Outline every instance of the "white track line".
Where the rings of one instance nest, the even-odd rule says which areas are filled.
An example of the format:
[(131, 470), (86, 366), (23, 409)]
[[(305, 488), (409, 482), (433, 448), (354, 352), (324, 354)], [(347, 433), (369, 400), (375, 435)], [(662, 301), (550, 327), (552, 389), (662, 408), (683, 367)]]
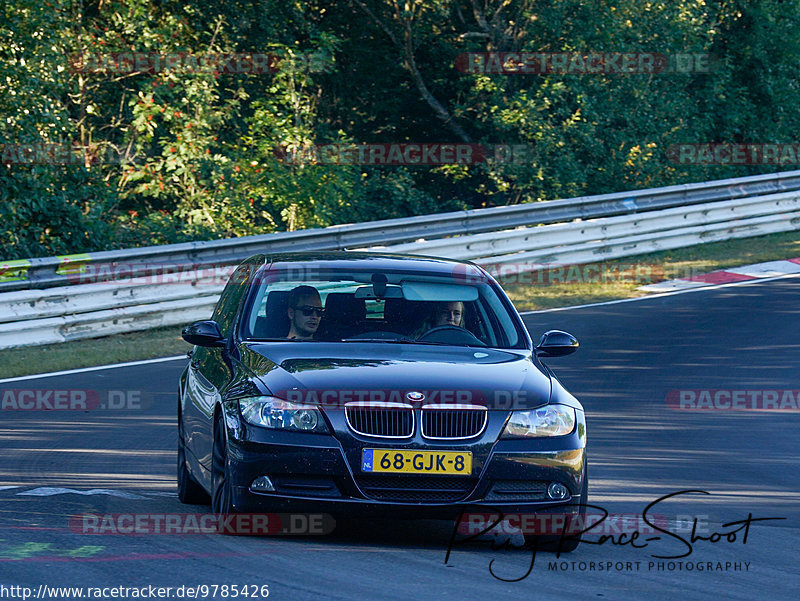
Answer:
[(621, 299), (571, 306), (520, 312), (520, 315), (530, 315), (542, 313), (554, 312), (600, 306), (610, 305), (629, 302), (633, 302), (688, 293), (712, 290), (722, 288), (755, 284), (782, 279), (800, 277), (800, 273), (790, 273), (777, 276), (761, 278), (756, 278), (749, 280), (719, 284), (710, 284), (705, 286), (689, 288), (660, 293), (655, 293), (640, 297)]
[(0, 383), (5, 383), (33, 379), (66, 375), (118, 368), (157, 363), (179, 360), (180, 359), (186, 360), (188, 356), (184, 355), (136, 361), (107, 365), (83, 368), (23, 376), (0, 379)]

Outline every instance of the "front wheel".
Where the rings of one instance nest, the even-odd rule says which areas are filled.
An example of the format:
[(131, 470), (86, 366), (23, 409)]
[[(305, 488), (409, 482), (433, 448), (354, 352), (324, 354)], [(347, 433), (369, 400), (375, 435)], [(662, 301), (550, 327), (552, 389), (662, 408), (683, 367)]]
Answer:
[(214, 440), (212, 452), (212, 462), (211, 479), (212, 489), (211, 502), (212, 510), (219, 518), (234, 513), (232, 486), (230, 471), (227, 454), (227, 434), (223, 416), (220, 414), (215, 422), (214, 433)]

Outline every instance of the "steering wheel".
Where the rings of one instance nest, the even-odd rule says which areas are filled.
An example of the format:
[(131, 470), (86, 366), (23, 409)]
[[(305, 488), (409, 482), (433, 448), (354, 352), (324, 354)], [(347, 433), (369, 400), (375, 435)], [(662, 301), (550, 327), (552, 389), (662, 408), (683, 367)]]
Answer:
[(476, 337), (473, 333), (466, 329), (458, 326), (450, 325), (444, 325), (432, 328), (420, 336), (417, 340), (425, 342), (439, 342), (456, 345), (487, 346), (483, 341)]

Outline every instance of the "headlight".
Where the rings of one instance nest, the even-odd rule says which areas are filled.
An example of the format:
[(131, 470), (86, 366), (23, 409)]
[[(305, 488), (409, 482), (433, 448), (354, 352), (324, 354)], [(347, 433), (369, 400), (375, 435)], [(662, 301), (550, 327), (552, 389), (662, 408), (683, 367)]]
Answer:
[(328, 429), (320, 411), (315, 407), (292, 403), (274, 397), (263, 396), (259, 397), (240, 399), (239, 405), (242, 416), (246, 422), (258, 426), (277, 429), (322, 433), (327, 433)]
[(565, 435), (571, 433), (574, 428), (576, 420), (574, 408), (563, 405), (549, 405), (528, 411), (516, 411), (512, 413), (503, 433), (502, 437), (545, 437)]

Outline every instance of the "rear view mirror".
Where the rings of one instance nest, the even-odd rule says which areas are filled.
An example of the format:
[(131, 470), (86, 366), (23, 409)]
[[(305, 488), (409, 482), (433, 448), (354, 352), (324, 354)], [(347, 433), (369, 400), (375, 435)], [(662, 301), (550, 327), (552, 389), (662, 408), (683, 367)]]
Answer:
[(578, 340), (572, 335), (566, 332), (558, 330), (551, 330), (544, 333), (538, 344), (534, 349), (537, 355), (541, 357), (550, 357), (563, 356), (575, 352), (579, 346)]
[(403, 296), (401, 287), (399, 285), (389, 284), (378, 284), (363, 286), (356, 289), (354, 295), (355, 299), (374, 299), (397, 298), (402, 298)]
[(197, 321), (185, 327), (182, 332), (182, 338), (187, 342), (196, 346), (209, 347), (219, 347), (224, 346), (224, 340), (218, 324), (214, 321)]

